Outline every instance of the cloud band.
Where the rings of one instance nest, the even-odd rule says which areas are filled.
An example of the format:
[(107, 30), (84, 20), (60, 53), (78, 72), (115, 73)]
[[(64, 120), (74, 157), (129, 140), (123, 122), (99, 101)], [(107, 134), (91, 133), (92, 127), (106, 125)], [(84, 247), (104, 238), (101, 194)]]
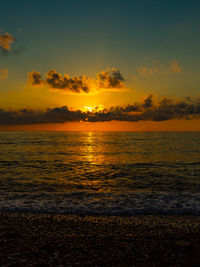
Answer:
[(183, 118), (187, 119), (198, 118), (200, 117), (200, 98), (193, 99), (189, 98), (189, 97), (183, 100), (175, 100), (167, 98), (163, 98), (157, 101), (153, 95), (149, 95), (145, 100), (140, 103), (136, 103), (130, 104), (125, 107), (118, 106), (100, 110), (94, 108), (93, 112), (89, 112), (78, 110), (71, 110), (66, 106), (53, 108), (51, 109), (48, 108), (44, 111), (32, 110), (26, 109), (15, 111), (11, 110), (7, 110), (0, 109), (0, 125), (15, 125), (30, 124), (53, 123), (77, 122), (82, 121), (95, 122), (114, 121), (112, 120), (123, 121), (128, 121), (132, 122), (143, 121), (163, 121), (178, 118), (180, 119)]

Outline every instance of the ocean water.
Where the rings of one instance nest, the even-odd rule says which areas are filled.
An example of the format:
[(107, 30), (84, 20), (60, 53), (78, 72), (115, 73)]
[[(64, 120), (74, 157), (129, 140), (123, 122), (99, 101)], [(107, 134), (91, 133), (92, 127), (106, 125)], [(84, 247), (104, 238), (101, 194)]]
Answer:
[(118, 215), (152, 214), (193, 214), (200, 215), (200, 133), (150, 133), (120, 132), (0, 132), (0, 211), (21, 211), (55, 213)]

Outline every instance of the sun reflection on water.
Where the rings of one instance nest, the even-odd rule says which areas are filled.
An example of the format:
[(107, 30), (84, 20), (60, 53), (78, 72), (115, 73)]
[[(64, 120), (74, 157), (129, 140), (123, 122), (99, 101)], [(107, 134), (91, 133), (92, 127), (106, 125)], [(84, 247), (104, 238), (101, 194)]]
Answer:
[(95, 144), (94, 143), (93, 132), (88, 132), (87, 139), (87, 145), (86, 156), (87, 162), (88, 160), (91, 164), (95, 164), (96, 162), (94, 154), (94, 148)]

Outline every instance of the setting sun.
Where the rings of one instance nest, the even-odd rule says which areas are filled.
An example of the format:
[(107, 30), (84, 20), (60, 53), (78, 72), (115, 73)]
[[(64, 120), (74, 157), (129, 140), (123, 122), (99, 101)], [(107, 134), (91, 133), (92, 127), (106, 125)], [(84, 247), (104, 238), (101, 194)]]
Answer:
[(86, 112), (93, 112), (94, 108), (93, 108), (89, 106), (84, 106), (81, 110), (81, 111)]
[(81, 112), (86, 112), (87, 114), (87, 112), (91, 113), (96, 112), (100, 112), (104, 110), (105, 109), (103, 105), (101, 104), (98, 105), (93, 107), (89, 106), (85, 106), (79, 110), (83, 111)]

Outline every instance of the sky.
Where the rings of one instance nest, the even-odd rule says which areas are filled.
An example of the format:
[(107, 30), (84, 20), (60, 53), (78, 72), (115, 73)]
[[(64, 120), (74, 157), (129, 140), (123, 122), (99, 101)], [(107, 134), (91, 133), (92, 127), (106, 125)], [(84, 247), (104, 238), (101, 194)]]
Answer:
[(200, 65), (200, 32), (200, 2), (196, 0), (142, 0), (138, 1), (122, 0), (93, 1), (85, 0), (64, 1), (40, 0), (8, 0), (1, 3), (0, 34), (0, 130), (93, 130), (162, 131), (200, 131), (200, 77), (199, 73)]

